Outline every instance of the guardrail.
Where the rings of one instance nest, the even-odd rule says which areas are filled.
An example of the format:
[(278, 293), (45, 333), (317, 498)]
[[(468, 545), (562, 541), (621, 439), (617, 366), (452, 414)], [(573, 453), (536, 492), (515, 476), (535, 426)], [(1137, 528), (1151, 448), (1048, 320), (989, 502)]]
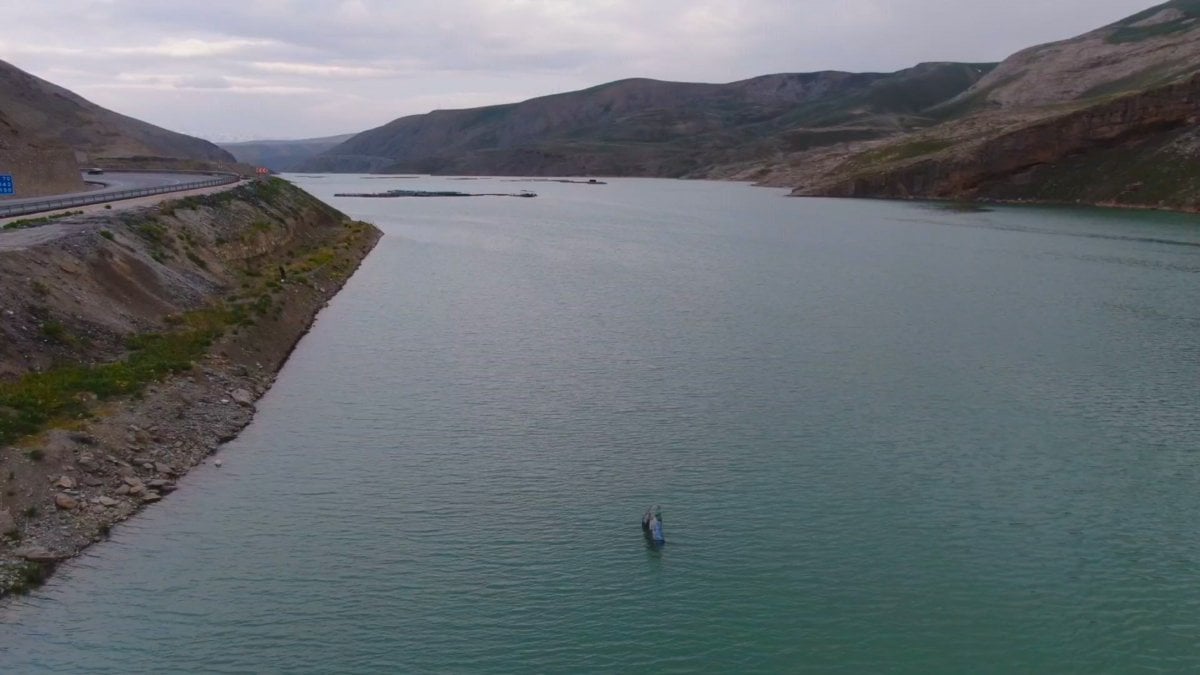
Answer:
[(6, 206), (0, 201), (0, 218), (38, 213), (46, 211), (108, 202), (167, 193), (225, 185), (237, 182), (241, 178), (236, 174), (222, 174), (218, 176), (193, 182), (146, 188), (139, 188), (110, 192), (100, 192), (59, 197), (48, 197), (41, 200)]

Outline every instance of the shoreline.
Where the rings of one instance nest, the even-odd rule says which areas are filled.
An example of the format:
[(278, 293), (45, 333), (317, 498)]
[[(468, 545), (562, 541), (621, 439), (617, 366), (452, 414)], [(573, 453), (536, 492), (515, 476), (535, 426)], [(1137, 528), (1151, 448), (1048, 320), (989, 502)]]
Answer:
[[(105, 539), (112, 527), (175, 492), (177, 481), (233, 439), (253, 420), (256, 401), (270, 389), (278, 373), (325, 306), (339, 293), (383, 235), (376, 227), (352, 222), (298, 188), (304, 199), (289, 194), (306, 208), (303, 223), (288, 223), (291, 243), (302, 240), (309, 246), (288, 251), (280, 264), (303, 265), (316, 254), (329, 257), (322, 266), (302, 272), (289, 270), (276, 281), (269, 281), (271, 308), (227, 327), (186, 370), (154, 381), (133, 394), (102, 401), (90, 396), (90, 413), (80, 420), (60, 421), (47, 431), (21, 438), (7, 447), (0, 447), (7, 505), (25, 505), (21, 511), (0, 507), (0, 598), (32, 590), (52, 575), (57, 565)], [(235, 285), (209, 295), (200, 309), (237, 298)], [(98, 237), (94, 228), (72, 237)]]

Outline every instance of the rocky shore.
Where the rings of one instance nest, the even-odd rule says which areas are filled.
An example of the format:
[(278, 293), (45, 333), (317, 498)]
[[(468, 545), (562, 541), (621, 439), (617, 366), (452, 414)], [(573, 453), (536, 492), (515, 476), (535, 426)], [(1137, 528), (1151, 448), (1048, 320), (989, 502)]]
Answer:
[(112, 526), (172, 493), (180, 476), (207, 459), (251, 421), (256, 400), (269, 389), (279, 368), (329, 299), (334, 296), (381, 236), (373, 226), (353, 221), (291, 185), (275, 179), (211, 196), (174, 201), (130, 214), (86, 217), (58, 224), (60, 236), (24, 248), (0, 250), (0, 436), (0, 595), (28, 590), (41, 582), (61, 561), (104, 539)]

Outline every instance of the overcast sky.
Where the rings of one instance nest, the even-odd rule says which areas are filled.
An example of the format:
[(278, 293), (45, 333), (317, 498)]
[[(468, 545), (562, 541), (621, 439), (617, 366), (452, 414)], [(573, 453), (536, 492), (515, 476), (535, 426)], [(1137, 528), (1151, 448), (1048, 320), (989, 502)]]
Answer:
[(726, 82), (768, 73), (822, 70), (890, 71), (933, 60), (996, 61), (1021, 48), (1082, 33), (1151, 6), (1152, 0), (211, 0), (0, 0), (0, 58), (107, 107), (165, 127), (219, 141), (259, 138), (303, 138), (361, 131), (406, 114), (513, 101), (634, 76), (687, 81)]

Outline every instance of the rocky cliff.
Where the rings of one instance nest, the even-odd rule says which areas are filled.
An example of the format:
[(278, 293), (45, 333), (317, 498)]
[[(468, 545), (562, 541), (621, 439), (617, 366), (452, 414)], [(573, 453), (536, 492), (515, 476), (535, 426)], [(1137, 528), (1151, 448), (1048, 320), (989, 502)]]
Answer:
[(32, 137), (10, 121), (0, 111), (0, 172), (12, 174), (19, 196), (38, 196), (80, 191), (86, 188), (81, 176), (75, 154), (72, 149), (61, 143), (50, 139)]
[(1200, 209), (1200, 164), (1200, 0), (1175, 0), (1076, 38), (1025, 50), (1006, 60), (960, 96), (927, 112), (940, 123), (889, 138), (847, 142), (837, 147), (796, 153), (767, 162), (723, 167), (724, 175), (795, 188), (795, 195), (1023, 201), (1096, 204), (1190, 210)]
[(171, 492), (179, 475), (208, 456), (250, 420), (254, 404), (321, 307), (339, 289), (380, 236), (375, 227), (357, 223), (287, 183), (275, 179), (205, 197), (191, 197), (148, 208), (102, 216), (74, 216), (27, 230), (0, 231), (0, 403), (0, 594), (36, 583), (57, 561), (104, 537), (111, 525)]
[(1052, 116), (984, 139), (963, 141), (944, 150), (882, 168), (868, 164), (854, 165), (863, 155), (851, 157), (843, 167), (796, 189), (796, 194), (862, 197), (1023, 200), (1098, 203), (1200, 211), (1200, 75), (1186, 82), (1126, 96), (1079, 110)]

